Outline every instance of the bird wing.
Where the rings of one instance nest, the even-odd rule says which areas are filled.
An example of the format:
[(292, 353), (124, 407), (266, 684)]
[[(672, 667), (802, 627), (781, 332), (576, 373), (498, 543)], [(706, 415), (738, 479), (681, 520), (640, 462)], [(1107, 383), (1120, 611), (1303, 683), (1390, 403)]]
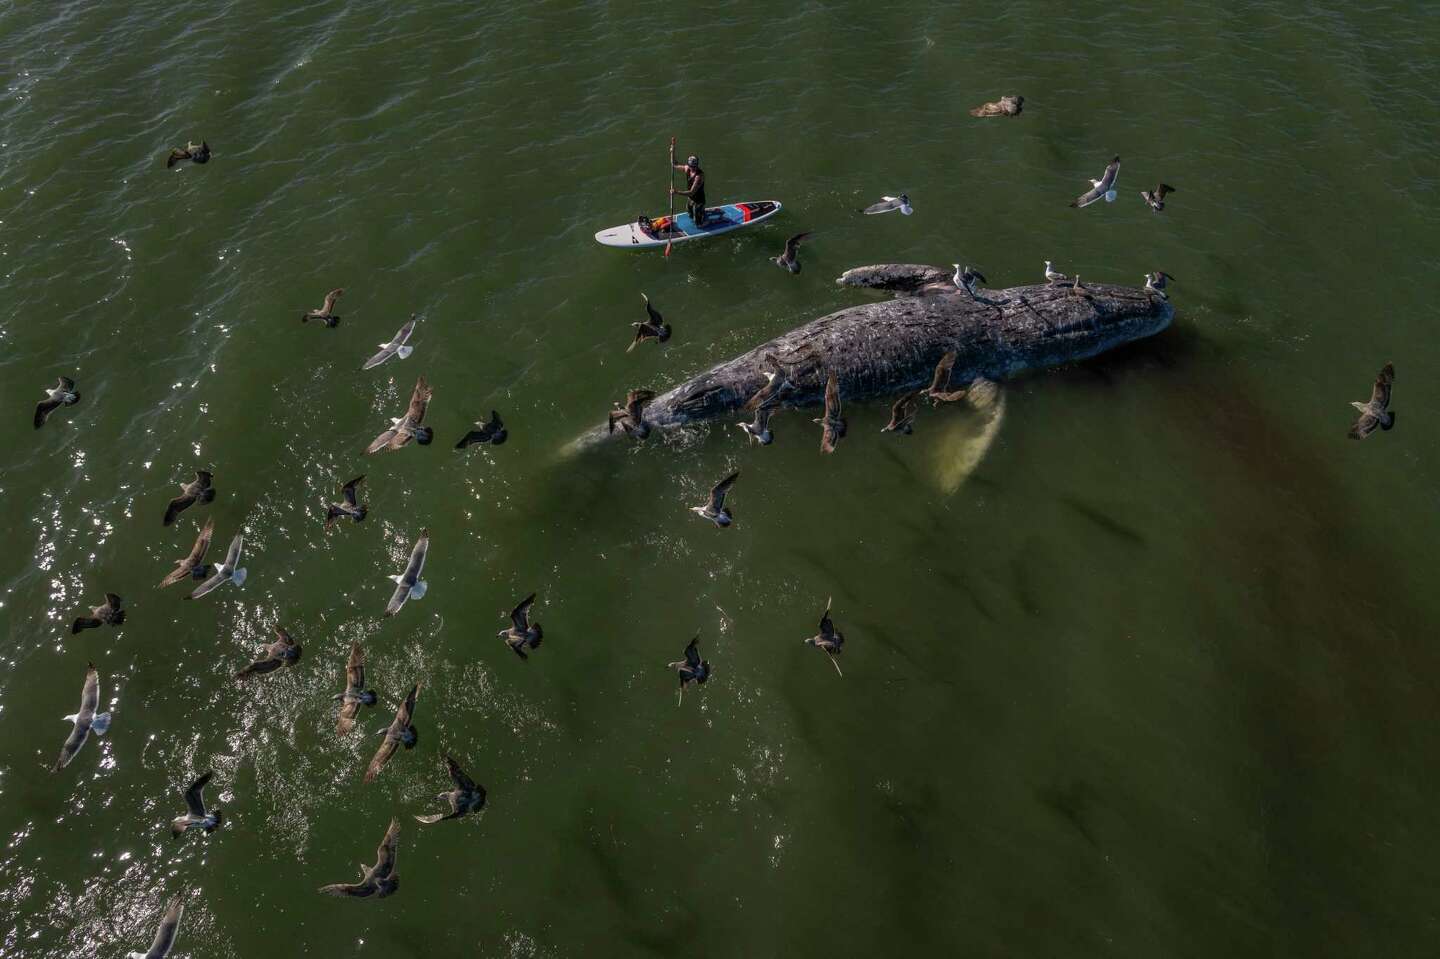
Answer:
[(686, 664), (693, 669), (698, 669), (702, 662), (701, 657), (698, 651), (698, 645), (699, 633), (687, 645), (684, 655)]
[(399, 746), (399, 740), (391, 736), (388, 730), (381, 740), (380, 745), (368, 765), (364, 777), (364, 782), (372, 782), (377, 776), (397, 750)]
[(1379, 425), (1379, 418), (1367, 410), (1361, 414), (1348, 433), (1349, 437), (1353, 439), (1363, 439), (1376, 430)]
[(1388, 362), (1380, 371), (1372, 388), (1372, 392), (1369, 403), (1373, 407), (1383, 410), (1389, 407), (1394, 379), (1394, 365)]
[(397, 855), (399, 831), (399, 820), (393, 817), (385, 835), (377, 849), (377, 859), (371, 875), (376, 878), (384, 878), (389, 876), (394, 870)]
[(1120, 166), (1120, 158), (1117, 156), (1108, 164), (1102, 176), (1099, 186), (1095, 188), (1101, 194), (1108, 192), (1114, 185), (1117, 179)]
[(788, 238), (785, 244), (784, 255), (786, 259), (793, 259), (798, 249), (799, 244), (812, 234), (808, 231), (794, 235)]
[(397, 711), (395, 719), (395, 726), (398, 732), (410, 727), (418, 696), (420, 685), (417, 681), (412, 687), (404, 701)]
[(384, 448), (392, 446), (399, 433), (398, 427), (392, 426), (378, 435), (366, 449), (365, 454), (372, 454)]
[(172, 525), (179, 514), (196, 502), (197, 494), (189, 491), (188, 485), (181, 494), (170, 501), (167, 507), (163, 523), (164, 527)]
[(53, 410), (64, 404), (62, 400), (50, 400), (48, 398), (37, 403), (34, 415), (34, 427), (38, 429), (44, 424)]
[(203, 817), (207, 814), (203, 799), (202, 793), (205, 786), (211, 779), (214, 771), (207, 771), (191, 783), (185, 791), (184, 796), (187, 809), (193, 816)]
[(942, 356), (935, 369), (929, 389), (930, 393), (946, 389), (948, 387), (952, 369), (956, 361), (957, 351), (948, 351)]
[(368, 897), (374, 893), (375, 888), (368, 878), (359, 883), (345, 883), (329, 884), (319, 888), (320, 893), (333, 896)]
[(86, 675), (82, 690), (81, 704), (78, 716), (88, 725), (95, 713), (99, 702), (99, 695), (98, 672), (93, 665), (88, 665)]
[(407, 410), (406, 417), (411, 426), (419, 426), (423, 421), (433, 391), (422, 375), (417, 381)]
[(402, 582), (398, 583), (385, 609), (384, 616), (393, 616), (403, 607), (409, 596), (410, 590), (410, 586)]
[(1107, 192), (1103, 185), (1096, 186), (1081, 195), (1074, 201), (1072, 201), (1071, 206), (1082, 208), (1091, 204), (1096, 201)]
[(422, 572), (428, 553), (429, 540), (428, 535), (428, 529), (422, 529), (421, 533), (414, 546), (405, 572), (405, 578), (413, 582), (418, 580)]
[(391, 342), (382, 347), (365, 362), (362, 367), (362, 371), (371, 369), (383, 363), (398, 351), (398, 345), (393, 339)]
[(447, 755), (445, 760), (450, 777), (455, 786), (462, 791), (471, 792), (476, 790), (476, 783), (465, 773), (454, 759)]
[(658, 328), (663, 322), (663, 317), (661, 313), (652, 306), (647, 294), (641, 293), (644, 299), (647, 315), (654, 326)]
[(228, 577), (227, 573), (222, 570), (217, 569), (210, 577), (200, 584), (187, 598), (192, 600), (200, 598), (217, 588), (225, 582)]
[(409, 320), (398, 330), (392, 343), (396, 348), (407, 343), (412, 334), (417, 322), (416, 316), (413, 313)]
[(237, 533), (233, 538), (231, 543), (228, 548), (224, 564), (228, 569), (233, 570), (238, 567), (242, 552), (243, 546), (243, 533)]
[(328, 292), (325, 296), (320, 312), (323, 316), (331, 314), (337, 300), (344, 292), (343, 288), (338, 288)]
[(870, 205), (862, 210), (863, 214), (872, 215), (888, 212), (897, 209), (900, 205), (898, 198), (885, 196), (880, 201)]
[(628, 391), (626, 399), (625, 412), (637, 423), (643, 416), (643, 406), (655, 397), (655, 393), (650, 389), (636, 389)]
[(827, 605), (818, 624), (819, 635), (828, 640), (833, 639), (835, 632), (833, 623), (830, 613), (832, 604), (831, 600), (827, 599)]
[(171, 900), (158, 926), (151, 946), (146, 956), (153, 956), (157, 957), (166, 956), (172, 947), (178, 932), (178, 928), (183, 911), (183, 894), (177, 894)]
[(208, 551), (213, 535), (214, 523), (213, 517), (208, 519), (197, 536), (190, 553), (185, 562), (188, 568), (192, 568), (200, 564)]
[(1157, 185), (1153, 193), (1156, 199), (1162, 199), (1170, 193), (1176, 192), (1175, 188), (1162, 182)]
[(346, 667), (346, 681), (347, 691), (357, 693), (363, 693), (366, 679), (364, 653), (357, 640), (352, 645)]
[(827, 378), (824, 397), (824, 414), (827, 419), (840, 416), (841, 411), (841, 403), (839, 393), (837, 376), (832, 373)]
[(726, 496), (729, 490), (738, 478), (740, 471), (735, 471), (715, 485), (711, 490), (709, 503), (710, 509), (718, 511), (723, 507)]
[(536, 593), (532, 593), (523, 600), (510, 612), (510, 618), (513, 626), (517, 631), (524, 632), (529, 628), (529, 611), (535, 601)]
[(363, 474), (344, 484), (342, 488), (342, 496), (344, 500), (349, 506), (354, 507), (358, 506), (357, 497), (357, 487), (364, 481), (365, 477)]

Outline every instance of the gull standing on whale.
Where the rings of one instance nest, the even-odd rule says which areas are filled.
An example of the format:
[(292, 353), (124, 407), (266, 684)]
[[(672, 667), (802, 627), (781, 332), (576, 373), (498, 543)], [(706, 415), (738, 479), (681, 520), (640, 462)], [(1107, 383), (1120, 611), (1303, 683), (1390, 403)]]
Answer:
[(421, 599), (425, 594), (428, 587), (426, 582), (420, 578), (428, 553), (429, 544), (428, 529), (423, 529), (414, 545), (406, 567), (401, 573), (390, 577), (396, 583), (396, 587), (385, 609), (384, 615), (388, 617), (397, 614), (409, 599)]
[(213, 776), (213, 771), (207, 771), (190, 783), (184, 794), (187, 812), (172, 820), (172, 835), (179, 836), (192, 829), (199, 828), (207, 835), (220, 827), (223, 821), (223, 812), (219, 808), (207, 810), (203, 798), (203, 790)]
[(398, 450), (409, 444), (412, 440), (421, 445), (429, 445), (433, 438), (433, 429), (421, 425), (434, 392), (422, 375), (417, 379), (406, 413), (401, 417), (393, 419), (390, 427), (377, 436), (365, 450), (366, 455), (375, 453), (383, 449)]
[(1063, 273), (1053, 269), (1052, 261), (1046, 260), (1044, 263), (1044, 276), (1048, 285), (1055, 285), (1069, 280), (1069, 277)]
[(322, 886), (319, 890), (322, 894), (360, 898), (385, 898), (398, 890), (399, 878), (395, 870), (399, 831), (399, 821), (393, 818), (377, 851), (375, 865), (368, 867), (361, 866), (361, 880), (357, 883), (339, 883)]
[(111, 712), (96, 713), (99, 700), (98, 672), (92, 663), (87, 665), (80, 708), (77, 713), (62, 717), (66, 721), (72, 722), (73, 726), (52, 769), (57, 772), (67, 766), (86, 741), (92, 731), (98, 736), (103, 736), (110, 726)]
[(341, 317), (333, 313), (335, 303), (344, 292), (344, 288), (337, 288), (330, 291), (325, 295), (322, 305), (317, 309), (302, 313), (301, 321), (306, 322), (313, 320), (321, 321), (328, 328), (334, 328), (340, 322)]
[(1168, 295), (1165, 291), (1169, 281), (1175, 278), (1162, 271), (1157, 271), (1145, 274), (1145, 283), (1144, 288), (1146, 292), (1153, 293), (1164, 299), (1168, 299)]
[(167, 527), (173, 524), (181, 513), (196, 503), (208, 504), (214, 500), (216, 492), (213, 486), (213, 473), (207, 470), (194, 470), (194, 480), (182, 484), (181, 493), (168, 503), (162, 524)]
[(733, 516), (725, 502), (729, 490), (738, 479), (739, 471), (737, 470), (719, 482), (711, 489), (707, 502), (700, 506), (690, 507), (691, 511), (721, 528), (729, 527), (733, 521)]
[(1116, 197), (1115, 183), (1118, 176), (1120, 164), (1120, 158), (1117, 154), (1110, 162), (1099, 180), (1091, 180), (1092, 188), (1070, 203), (1071, 208), (1083, 208), (1097, 201), (1103, 197), (1107, 202), (1113, 202)]
[(975, 288), (977, 283), (988, 283), (985, 277), (980, 273), (967, 265), (962, 268), (960, 263), (953, 264), (955, 272), (952, 279), (956, 288), (965, 290), (973, 298), (979, 298)]
[(172, 950), (183, 912), (184, 893), (173, 896), (157, 928), (150, 948), (144, 953), (132, 951), (127, 954), (127, 959), (166, 959)]
[(372, 783), (402, 744), (407, 750), (413, 748), (418, 740), (418, 733), (412, 721), (420, 684), (416, 683), (412, 687), (405, 700), (397, 709), (394, 719), (381, 733), (382, 741), (367, 767), (363, 779), (366, 783)]
[(57, 386), (43, 390), (46, 398), (36, 404), (33, 423), (35, 429), (42, 428), (52, 412), (62, 406), (77, 404), (81, 396), (72, 379), (63, 376), (58, 378)]
[(379, 344), (380, 350), (369, 358), (362, 367), (362, 371), (371, 369), (385, 362), (394, 356), (398, 356), (402, 360), (409, 357), (413, 351), (413, 347), (407, 345), (417, 323), (417, 314), (412, 313), (409, 320), (400, 328), (389, 342)]
[(352, 729), (362, 706), (373, 706), (377, 701), (377, 695), (374, 690), (366, 687), (366, 677), (364, 653), (357, 641), (353, 641), (346, 667), (346, 685), (343, 692), (335, 695), (334, 699), (342, 704), (337, 719), (336, 730), (338, 734), (346, 734)]
[(197, 536), (191, 551), (185, 558), (175, 561), (175, 568), (159, 583), (157, 588), (165, 588), (188, 578), (202, 580), (210, 574), (212, 566), (203, 562), (212, 540), (214, 525), (213, 517), (209, 517)]
[(243, 533), (237, 533), (228, 548), (225, 560), (213, 569), (212, 575), (184, 599), (192, 600), (200, 598), (227, 582), (232, 582), (238, 586), (243, 584), (247, 575), (247, 569), (238, 567), (243, 547)]
[(453, 789), (439, 793), (436, 798), (449, 804), (450, 812), (413, 817), (422, 824), (432, 824), (446, 820), (459, 818), (484, 807), (486, 800), (486, 791), (484, 787), (474, 782), (450, 755), (445, 755), (444, 759), (450, 779), (454, 785)]
[(907, 194), (902, 193), (898, 196), (882, 196), (881, 200), (864, 208), (861, 212), (867, 215), (875, 215), (892, 212), (897, 210), (907, 217), (913, 213), (913, 208)]
[(1349, 439), (1364, 439), (1378, 428), (1387, 431), (1394, 427), (1395, 415), (1389, 408), (1395, 373), (1393, 364), (1387, 363), (1380, 371), (1372, 388), (1370, 399), (1364, 403), (1354, 401), (1350, 404), (1361, 413), (1359, 417), (1348, 433)]

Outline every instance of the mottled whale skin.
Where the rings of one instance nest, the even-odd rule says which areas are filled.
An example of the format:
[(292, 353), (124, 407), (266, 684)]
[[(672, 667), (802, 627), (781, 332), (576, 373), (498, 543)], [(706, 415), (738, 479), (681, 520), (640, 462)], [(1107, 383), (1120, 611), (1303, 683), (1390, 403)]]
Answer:
[[(812, 321), (694, 377), (653, 399), (643, 413), (651, 427), (665, 429), (734, 415), (765, 382), (763, 358), (771, 353), (780, 361), (795, 389), (784, 394), (781, 406), (802, 407), (821, 404), (827, 375), (835, 373), (845, 402), (892, 399), (905, 392), (927, 386), (940, 357), (953, 349), (957, 354), (951, 381), (956, 389), (977, 376), (999, 381), (1023, 372), (1077, 361), (1164, 330), (1174, 317), (1169, 300), (1129, 287), (1087, 283), (1079, 296), (1068, 286), (1032, 285), (982, 292), (978, 299), (938, 278), (949, 274), (936, 266), (892, 264), (856, 268), (837, 280), (841, 284), (900, 293), (892, 299), (845, 308)], [(582, 442), (606, 435), (603, 426), (581, 438)]]

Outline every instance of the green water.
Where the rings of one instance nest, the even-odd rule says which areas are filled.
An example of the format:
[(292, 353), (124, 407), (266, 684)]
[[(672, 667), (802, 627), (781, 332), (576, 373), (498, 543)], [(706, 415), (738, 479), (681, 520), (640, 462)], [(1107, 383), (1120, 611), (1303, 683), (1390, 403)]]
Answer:
[[(0, 407), (0, 625), (0, 955), (106, 957), (145, 948), (167, 897), (192, 889), (175, 956), (1408, 956), (1434, 953), (1440, 874), (1434, 513), (1440, 497), (1436, 320), (1440, 25), (1434, 5), (1128, 4), (587, 4), (205, 3), (0, 3)], [(1161, 336), (1087, 363), (1014, 381), (994, 441), (979, 450), (959, 410), (923, 417), (913, 437), (881, 436), (884, 404), (850, 406), (850, 438), (828, 459), (805, 416), (778, 417), (776, 445), (758, 450), (731, 427), (561, 456), (630, 387), (664, 388), (813, 317), (865, 299), (832, 279), (860, 263), (974, 263), (999, 287), (1038, 281), (1043, 260), (1103, 283), (1171, 272), (1177, 322)], [(660, 256), (599, 249), (593, 231), (664, 207), (669, 136), (705, 160), (711, 200), (780, 199), (776, 223)], [(218, 551), (243, 527), (249, 580), (192, 604), (154, 588), (210, 516)], [(354, 878), (394, 814), (402, 819), (399, 893), (379, 903), (327, 899), (315, 887)], [(362, 458), (422, 373), (433, 384), (434, 445)], [(99, 667), (111, 732), (50, 774), (88, 660)], [(359, 776), (396, 701), (420, 680), (419, 743), (367, 786)], [(351, 641), (363, 643), (382, 703), (340, 740), (332, 703)], [(484, 814), (428, 827), (445, 751), (490, 790)], [(170, 839), (185, 782), (207, 768), (228, 822), (210, 838)], [(1396, 362), (1398, 428), (1360, 444), (1344, 433), (1384, 361)], [(278, 621), (305, 646), (300, 665), (241, 687), (229, 679)], [(388, 621), (380, 613), (419, 528), (430, 528), (429, 593)], [(522, 664), (495, 637), (499, 613), (534, 589), (546, 643)], [(159, 520), (180, 479), (208, 464), (220, 495), (165, 530)], [(677, 707), (671, 662), (697, 629), (715, 677)], [(843, 678), (802, 642), (830, 595), (846, 642)], [(686, 511), (735, 466), (735, 528), (718, 532)], [(645, 291), (676, 326), (668, 346), (624, 352)], [(413, 357), (361, 374), (358, 365), (414, 311), (422, 315)], [(324, 505), (364, 471), (371, 517), (324, 533)], [(29, 420), (42, 385), (74, 376), (84, 397), (37, 432)], [(127, 624), (70, 636), (68, 622), (111, 590), (126, 598)], [(452, 442), (493, 406), (511, 427), (506, 446), (453, 452)], [(1077, 212), (1065, 206), (1119, 152), (1120, 201)], [(964, 110), (1011, 91), (1028, 98), (1020, 119), (972, 121)], [(334, 331), (295, 322), (333, 286), (346, 288)], [(796, 278), (766, 263), (801, 228), (815, 231)], [(163, 168), (168, 149), (204, 137), (216, 151), (209, 165)], [(856, 207), (908, 189), (916, 215), (858, 218)], [(1160, 179), (1180, 188), (1158, 217), (1135, 194)]]

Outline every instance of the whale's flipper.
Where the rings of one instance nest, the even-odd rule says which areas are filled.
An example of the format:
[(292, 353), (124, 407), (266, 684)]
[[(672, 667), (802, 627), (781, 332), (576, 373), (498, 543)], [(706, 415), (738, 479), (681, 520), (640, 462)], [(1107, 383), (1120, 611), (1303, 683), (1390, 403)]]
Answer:
[(943, 494), (953, 494), (976, 469), (992, 445), (1004, 417), (1006, 397), (1002, 386), (987, 380), (977, 380), (970, 388), (964, 401), (942, 407), (920, 424), (927, 433), (931, 424), (935, 424), (936, 436), (932, 444), (935, 451), (935, 479)]

